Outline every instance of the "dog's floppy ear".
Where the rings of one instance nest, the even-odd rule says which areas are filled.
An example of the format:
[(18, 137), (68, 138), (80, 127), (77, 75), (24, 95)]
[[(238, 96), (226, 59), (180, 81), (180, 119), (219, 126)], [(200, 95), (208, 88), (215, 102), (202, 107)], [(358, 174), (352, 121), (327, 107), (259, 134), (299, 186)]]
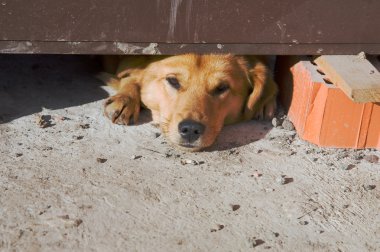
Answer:
[(247, 70), (248, 80), (251, 86), (252, 91), (247, 98), (246, 103), (244, 110), (243, 115), (244, 120), (249, 120), (257, 117), (261, 119), (268, 119), (274, 116), (276, 105), (276, 97), (278, 89), (276, 84), (270, 75), (267, 67), (260, 61), (254, 57), (248, 57), (248, 66)]

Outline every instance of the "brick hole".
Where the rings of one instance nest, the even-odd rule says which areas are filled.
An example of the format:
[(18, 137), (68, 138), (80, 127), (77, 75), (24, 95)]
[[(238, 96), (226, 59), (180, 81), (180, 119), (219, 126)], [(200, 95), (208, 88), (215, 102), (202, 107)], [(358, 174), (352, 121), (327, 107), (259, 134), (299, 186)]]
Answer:
[(325, 73), (320, 69), (315, 70), (320, 74), (323, 75), (325, 75)]
[(324, 77), (323, 80), (324, 80), (326, 84), (331, 85), (333, 85), (332, 81), (327, 77)]

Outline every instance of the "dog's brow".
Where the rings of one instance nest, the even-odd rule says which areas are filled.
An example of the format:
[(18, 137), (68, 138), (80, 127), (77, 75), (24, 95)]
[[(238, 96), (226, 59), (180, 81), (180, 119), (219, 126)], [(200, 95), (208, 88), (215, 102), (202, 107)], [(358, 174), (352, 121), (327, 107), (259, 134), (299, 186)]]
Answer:
[(165, 71), (165, 74), (168, 75), (174, 75), (178, 77), (185, 78), (188, 74), (188, 70), (187, 72), (184, 68), (178, 67), (168, 67), (167, 71)]

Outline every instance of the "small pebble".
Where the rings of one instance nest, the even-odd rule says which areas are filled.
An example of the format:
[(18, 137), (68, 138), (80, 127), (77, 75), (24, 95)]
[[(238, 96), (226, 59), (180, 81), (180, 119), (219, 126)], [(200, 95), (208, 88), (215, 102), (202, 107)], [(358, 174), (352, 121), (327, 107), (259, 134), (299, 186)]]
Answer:
[(83, 222), (83, 220), (81, 219), (76, 219), (74, 222), (74, 226), (76, 227), (80, 226)]
[(143, 156), (139, 155), (132, 155), (131, 158), (131, 160), (134, 160), (139, 159)]
[(240, 205), (234, 204), (235, 205), (231, 205), (231, 207), (233, 211), (238, 211), (236, 210), (240, 209)]
[(355, 166), (354, 164), (350, 164), (348, 165), (343, 165), (342, 168), (344, 170), (350, 170), (356, 167)]
[(361, 153), (354, 153), (352, 156), (353, 159), (355, 160), (359, 160), (363, 159), (363, 154)]
[(52, 117), (49, 115), (39, 115), (38, 118), (37, 123), (40, 128), (45, 128), (50, 127), (55, 125), (52, 122)]
[(69, 220), (70, 219), (69, 215), (65, 214), (67, 215), (57, 216), (60, 218), (65, 220)]
[(285, 185), (286, 183), (286, 178), (282, 176), (278, 178), (276, 178), (276, 182), (280, 183), (281, 185)]
[(153, 138), (157, 138), (161, 136), (161, 133), (159, 132), (152, 132), (151, 134)]
[(313, 150), (312, 149), (308, 149), (304, 151), (306, 155), (307, 153), (307, 155), (313, 153)]
[(96, 159), (98, 163), (105, 163), (107, 160), (108, 159), (102, 158), (98, 158)]
[(336, 157), (337, 159), (338, 160), (346, 158), (348, 155), (346, 152), (341, 152), (343, 153), (338, 153)]
[(256, 152), (254, 153), (259, 154), (263, 152), (263, 150), (262, 149), (258, 149), (254, 151)]
[(198, 165), (199, 163), (197, 161), (188, 159), (182, 159), (181, 162), (182, 165), (186, 165), (189, 164), (194, 165)]
[(263, 240), (254, 238), (249, 240), (251, 241), (252, 244), (252, 247), (256, 247), (265, 243)]
[(308, 221), (300, 221), (299, 224), (304, 225), (308, 225), (309, 224)]
[(89, 129), (90, 127), (90, 125), (88, 124), (83, 124), (79, 125), (81, 127), (79, 128), (85, 129)]
[(377, 187), (374, 185), (363, 185), (363, 188), (367, 191), (369, 191), (374, 189)]
[(273, 232), (273, 234), (276, 238), (279, 237), (279, 233), (275, 232)]
[(262, 174), (256, 171), (255, 171), (252, 176), (258, 178), (262, 176)]
[(293, 124), (290, 120), (286, 119), (282, 124), (282, 125), (285, 130), (292, 131), (295, 129)]
[(21, 153), (16, 153), (16, 157), (20, 157), (24, 154)]
[(364, 155), (364, 160), (368, 161), (366, 162), (377, 164), (379, 161), (379, 157), (376, 155), (366, 155), (365, 157)]
[(209, 231), (211, 232), (216, 232), (220, 230), (224, 229), (225, 226), (221, 224), (218, 224), (218, 228), (216, 229), (214, 228)]
[(272, 119), (272, 123), (273, 127), (277, 127), (281, 125), (281, 123), (278, 118), (275, 117)]
[(289, 178), (283, 175), (283, 176), (277, 178), (276, 181), (277, 182), (282, 185), (283, 185), (293, 182), (293, 178)]
[(352, 191), (351, 188), (347, 187), (343, 187), (343, 192), (351, 192)]

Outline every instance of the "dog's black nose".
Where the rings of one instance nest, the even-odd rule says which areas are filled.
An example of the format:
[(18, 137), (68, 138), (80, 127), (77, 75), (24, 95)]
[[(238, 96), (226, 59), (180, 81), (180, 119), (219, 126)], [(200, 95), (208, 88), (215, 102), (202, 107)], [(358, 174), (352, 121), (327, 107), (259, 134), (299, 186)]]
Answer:
[(184, 120), (178, 124), (178, 130), (182, 138), (190, 142), (190, 143), (195, 141), (204, 133), (205, 127), (204, 125), (198, 122), (191, 120)]

